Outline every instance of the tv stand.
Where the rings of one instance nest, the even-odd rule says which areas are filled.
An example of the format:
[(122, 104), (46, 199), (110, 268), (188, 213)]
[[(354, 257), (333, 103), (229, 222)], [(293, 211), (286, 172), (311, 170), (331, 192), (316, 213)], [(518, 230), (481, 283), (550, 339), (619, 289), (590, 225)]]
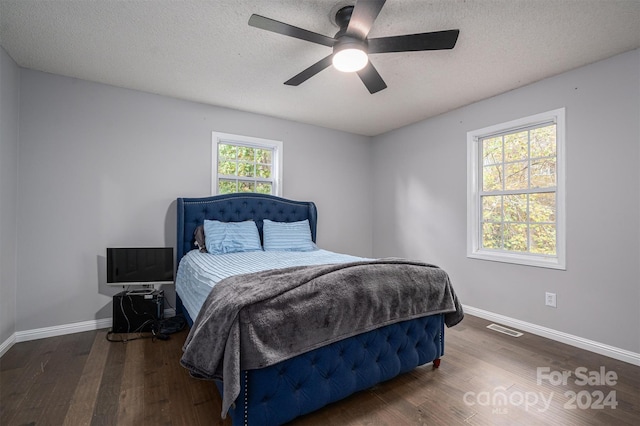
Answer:
[(113, 314), (112, 333), (135, 333), (152, 331), (158, 320), (164, 319), (164, 291), (160, 290), (146, 289), (138, 289), (140, 290), (124, 291), (113, 296)]

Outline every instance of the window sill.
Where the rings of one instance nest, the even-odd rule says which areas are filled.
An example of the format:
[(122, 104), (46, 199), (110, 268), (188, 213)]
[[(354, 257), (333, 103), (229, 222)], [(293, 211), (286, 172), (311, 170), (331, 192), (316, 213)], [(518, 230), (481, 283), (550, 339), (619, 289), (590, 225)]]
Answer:
[(479, 250), (467, 254), (467, 258), (498, 262), (545, 268), (561, 270), (566, 270), (565, 262), (556, 257), (550, 257), (509, 253), (484, 250)]

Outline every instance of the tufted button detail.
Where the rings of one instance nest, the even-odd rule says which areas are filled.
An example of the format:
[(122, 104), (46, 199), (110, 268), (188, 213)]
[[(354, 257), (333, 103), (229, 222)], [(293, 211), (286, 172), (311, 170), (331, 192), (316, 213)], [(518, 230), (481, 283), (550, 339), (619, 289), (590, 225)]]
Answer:
[[(305, 406), (319, 407), (393, 377), (414, 367), (431, 361), (442, 354), (442, 317), (438, 320), (420, 318), (383, 327), (309, 352), (303, 356), (295, 357), (270, 367), (247, 371), (252, 391), (249, 400), (256, 401), (256, 405), (249, 408), (248, 419), (264, 419), (264, 423), (282, 423), (290, 421), (294, 417), (287, 417), (289, 412), (294, 416), (307, 412)], [(238, 419), (244, 418), (244, 405), (238, 401), (237, 406), (233, 408), (230, 414), (234, 424), (239, 423), (234, 416), (239, 415)]]

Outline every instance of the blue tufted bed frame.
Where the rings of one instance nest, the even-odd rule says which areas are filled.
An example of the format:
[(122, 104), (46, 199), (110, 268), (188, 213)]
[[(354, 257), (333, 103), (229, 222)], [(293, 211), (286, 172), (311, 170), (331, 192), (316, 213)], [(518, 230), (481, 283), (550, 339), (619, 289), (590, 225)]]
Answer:
[[(266, 368), (242, 371), (240, 395), (229, 413), (234, 425), (275, 425), (284, 423), (403, 373), (430, 362), (437, 368), (444, 351), (444, 315), (439, 314), (391, 324), (305, 353)], [(268, 219), (280, 222), (309, 220), (313, 241), (316, 242), (317, 211), (314, 203), (294, 201), (268, 195), (248, 193), (215, 196), (203, 198), (177, 198), (177, 262), (194, 247), (194, 231), (205, 219), (229, 222), (255, 220), (262, 239), (262, 219)], [(184, 314), (190, 325), (192, 321), (177, 295), (177, 309)], [(223, 383), (217, 382), (218, 389), (222, 391)]]

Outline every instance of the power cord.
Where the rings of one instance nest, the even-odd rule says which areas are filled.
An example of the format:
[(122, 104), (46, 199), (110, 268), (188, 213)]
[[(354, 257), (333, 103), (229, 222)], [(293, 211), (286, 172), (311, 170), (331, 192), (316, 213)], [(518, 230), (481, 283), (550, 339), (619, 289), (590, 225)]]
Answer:
[[(105, 335), (106, 339), (110, 342), (117, 342), (126, 343), (130, 341), (138, 340), (143, 339), (147, 339), (151, 338), (154, 343), (156, 340), (160, 340), (165, 341), (169, 339), (169, 335), (160, 332), (160, 321), (155, 321), (147, 320), (139, 327), (134, 331), (130, 333), (116, 333), (111, 330)], [(151, 329), (150, 335), (142, 335), (142, 331), (139, 331), (150, 323), (154, 323)], [(116, 334), (126, 334), (126, 337), (122, 337), (121, 339), (115, 339), (110, 336)], [(129, 334), (136, 334), (137, 332), (138, 336), (132, 338), (128, 338)]]
[(169, 339), (169, 336), (165, 334), (159, 332), (154, 328), (153, 330), (152, 328), (152, 333), (153, 337), (159, 340), (163, 340), (164, 341)]

